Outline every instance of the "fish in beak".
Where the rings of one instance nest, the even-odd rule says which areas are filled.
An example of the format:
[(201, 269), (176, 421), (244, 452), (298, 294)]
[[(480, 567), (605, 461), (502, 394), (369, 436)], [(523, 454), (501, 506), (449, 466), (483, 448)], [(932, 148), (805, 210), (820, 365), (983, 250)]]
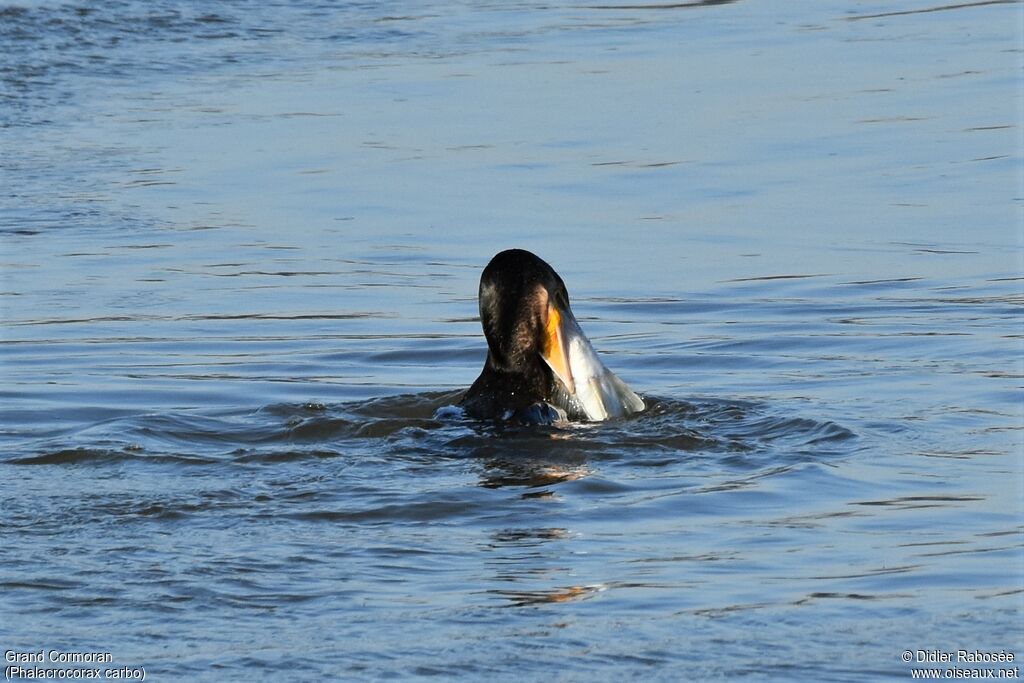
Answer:
[(645, 403), (630, 388), (605, 367), (573, 316), (566, 287), (560, 276), (545, 261), (525, 250), (511, 249), (496, 253), (481, 274), (479, 292), (480, 319), (488, 349), (483, 369), (460, 401), (467, 415), (479, 419), (518, 420), (527, 424), (547, 424), (561, 419), (598, 421), (642, 411)]
[(583, 413), (588, 420), (597, 421), (623, 416), (642, 411), (645, 407), (642, 399), (602, 363), (597, 353), (579, 326), (568, 306), (563, 307), (549, 299), (540, 355), (564, 388), (561, 397), (570, 413)]

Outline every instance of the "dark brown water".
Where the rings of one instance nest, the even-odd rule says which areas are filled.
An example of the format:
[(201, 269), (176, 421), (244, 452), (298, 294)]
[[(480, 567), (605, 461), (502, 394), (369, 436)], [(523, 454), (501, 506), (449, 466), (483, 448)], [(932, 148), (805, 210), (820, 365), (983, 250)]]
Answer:
[[(602, 3), (192, 3), (152, 2), (0, 4), (0, 480), (0, 647), (9, 652), (110, 652), (114, 666), (144, 667), (149, 680), (362, 680), (433, 677), (479, 680), (908, 680), (904, 650), (1024, 653), (1022, 334), (1020, 4), (911, 2), (606, 4)], [(610, 367), (646, 398), (649, 410), (629, 420), (559, 429), (505, 430), (469, 422), (449, 408), (478, 373), (485, 352), (474, 301), (479, 270), (497, 250), (528, 247), (552, 263), (568, 284), (577, 318)]]

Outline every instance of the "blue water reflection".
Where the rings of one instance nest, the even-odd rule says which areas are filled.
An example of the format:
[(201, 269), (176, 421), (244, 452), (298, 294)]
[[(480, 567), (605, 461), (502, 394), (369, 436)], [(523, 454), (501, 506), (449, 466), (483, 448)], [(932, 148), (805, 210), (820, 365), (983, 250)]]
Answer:
[[(0, 386), (2, 639), (12, 651), (110, 652), (118, 666), (145, 666), (149, 676), (195, 680), (449, 678), (868, 680), (909, 678), (904, 649), (1024, 652), (1021, 457), (1022, 260), (1019, 2), (854, 2), (803, 6), (737, 2), (263, 3), (118, 0), (107, 4), (0, 3)], [(449, 408), (478, 373), (486, 350), (477, 319), (476, 282), (489, 257), (507, 247), (531, 248), (565, 278), (579, 322), (611, 368), (644, 396), (649, 409), (624, 422), (524, 430), (475, 424)]]

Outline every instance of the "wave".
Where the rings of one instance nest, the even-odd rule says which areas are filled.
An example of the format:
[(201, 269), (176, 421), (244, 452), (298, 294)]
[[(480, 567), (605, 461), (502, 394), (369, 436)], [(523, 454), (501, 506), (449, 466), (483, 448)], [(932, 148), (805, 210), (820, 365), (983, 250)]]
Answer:
[[(117, 417), (69, 431), (55, 438), (23, 444), (4, 462), (17, 465), (104, 465), (133, 462), (196, 466), (287, 463), (372, 453), (374, 457), (422, 461), (434, 459), (475, 459), (508, 464), (495, 486), (512, 481), (541, 483), (571, 479), (578, 463), (622, 460), (653, 467), (687, 457), (698, 467), (750, 469), (848, 453), (857, 436), (850, 429), (831, 421), (791, 415), (769, 403), (708, 398), (686, 400), (645, 397), (646, 410), (622, 420), (537, 427), (508, 426), (468, 419), (456, 406), (462, 391), (433, 391), (331, 405), (321, 403), (273, 404), (250, 410), (205, 414), (197, 412), (149, 413)], [(516, 463), (533, 462), (539, 457), (555, 468), (549, 471), (522, 470)]]

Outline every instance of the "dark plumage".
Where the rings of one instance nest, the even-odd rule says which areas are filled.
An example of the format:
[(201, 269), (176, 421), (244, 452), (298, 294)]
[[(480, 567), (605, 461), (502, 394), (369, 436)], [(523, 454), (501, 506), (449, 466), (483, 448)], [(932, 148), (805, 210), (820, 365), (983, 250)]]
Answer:
[[(463, 397), (461, 405), (470, 417), (530, 423), (549, 423), (562, 419), (580, 420), (605, 418), (611, 415), (627, 414), (642, 409), (643, 403), (622, 382), (603, 367), (573, 317), (566, 288), (561, 278), (545, 261), (525, 250), (511, 249), (497, 254), (483, 270), (479, 290), (480, 319), (488, 345), (488, 353), (482, 372)], [(588, 385), (584, 394), (577, 395), (574, 374)], [(594, 399), (594, 386), (608, 384), (596, 390), (602, 398)]]
[(546, 319), (547, 298), (560, 299), (568, 309), (568, 295), (562, 280), (548, 264), (529, 252), (517, 248), (498, 253), (486, 267), (481, 276), (479, 291), (480, 318), (488, 346), (488, 353), (483, 370), (460, 403), (469, 415), (480, 419), (516, 417), (518, 413), (527, 413), (532, 405), (542, 403), (553, 405), (559, 389), (558, 381), (541, 356), (541, 341)]

